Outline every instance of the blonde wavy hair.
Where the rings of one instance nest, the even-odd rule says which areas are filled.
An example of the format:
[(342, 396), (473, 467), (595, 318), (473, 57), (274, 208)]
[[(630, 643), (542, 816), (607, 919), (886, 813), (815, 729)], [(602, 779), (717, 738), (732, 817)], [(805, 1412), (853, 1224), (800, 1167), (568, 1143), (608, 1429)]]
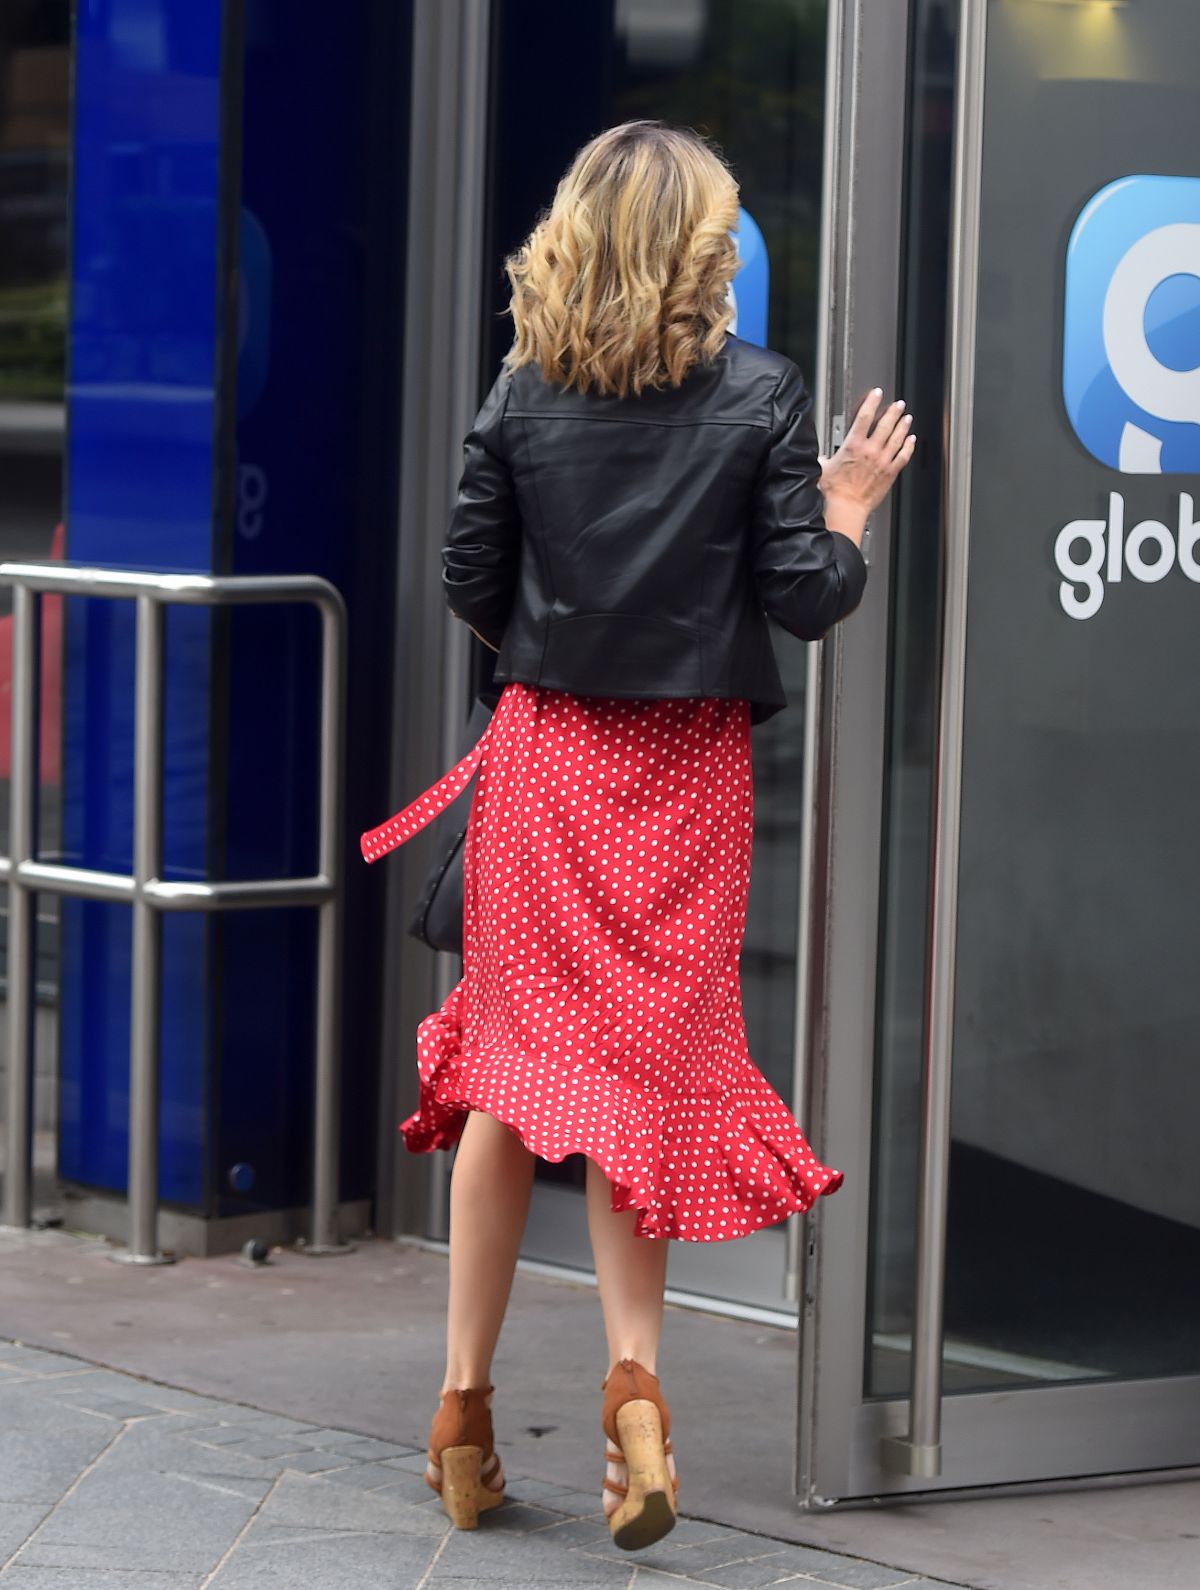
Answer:
[(566, 386), (624, 397), (648, 387), (677, 386), (696, 362), (710, 362), (721, 349), (734, 314), (727, 287), (741, 264), (731, 232), (738, 218), (739, 186), (724, 159), (702, 135), (655, 120), (637, 118), (607, 129), (580, 148), (526, 241), (504, 260), (516, 337), (504, 360), (512, 368), (536, 362), (545, 378)]

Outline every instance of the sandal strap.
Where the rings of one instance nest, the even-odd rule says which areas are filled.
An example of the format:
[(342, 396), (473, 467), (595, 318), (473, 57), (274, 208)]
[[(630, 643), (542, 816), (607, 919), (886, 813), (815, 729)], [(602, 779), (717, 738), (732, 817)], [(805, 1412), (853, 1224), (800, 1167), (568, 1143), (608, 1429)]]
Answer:
[(632, 1358), (623, 1358), (617, 1362), (601, 1384), (604, 1395), (601, 1419), (602, 1428), (608, 1439), (617, 1444), (616, 1412), (626, 1402), (632, 1400), (648, 1400), (653, 1402), (659, 1411), (664, 1439), (671, 1434), (671, 1417), (669, 1407), (662, 1393), (659, 1377)]
[[(494, 1451), (490, 1454), (485, 1454), (481, 1460), (480, 1481), (486, 1489), (495, 1492), (502, 1492), (506, 1486), (506, 1479), (499, 1455)], [(441, 1475), (442, 1464), (427, 1453), (427, 1462), (439, 1471), (439, 1478), (434, 1480), (426, 1470), (424, 1476), (425, 1480), (440, 1496), (443, 1486)]]
[[(626, 1461), (622, 1450), (618, 1449), (618, 1451), (606, 1450), (606, 1461), (623, 1463)], [(663, 1445), (663, 1449), (664, 1455), (669, 1455), (673, 1453), (672, 1441), (668, 1438)]]
[(492, 1412), (488, 1400), (495, 1390), (490, 1381), (478, 1387), (449, 1389), (440, 1394), (438, 1409), (434, 1417), (427, 1442), (427, 1456), (429, 1461), (440, 1464), (440, 1452), (446, 1446), (471, 1445), (480, 1447), (485, 1462), (494, 1447)]
[[(603, 1484), (603, 1488), (622, 1496), (628, 1494), (628, 1486), (611, 1480), (605, 1477)], [(679, 1475), (671, 1476), (673, 1490), (677, 1493), (680, 1487), (680, 1480)]]
[[(494, 1446), (489, 1448), (481, 1450), (481, 1472), (488, 1472), (491, 1467), (500, 1462), (499, 1454)], [(427, 1462), (438, 1468), (442, 1467), (440, 1456), (435, 1454), (431, 1448), (426, 1451)]]
[[(606, 1475), (603, 1482), (604, 1487), (617, 1493), (623, 1495), (627, 1493), (628, 1487), (610, 1479)], [(620, 1451), (615, 1453), (610, 1450), (606, 1449), (605, 1456), (606, 1463), (625, 1463), (624, 1453)], [(680, 1486), (680, 1476), (676, 1473), (671, 1476), (673, 1487), (677, 1493)], [(664, 1455), (672, 1455), (671, 1441), (667, 1440), (664, 1444)]]

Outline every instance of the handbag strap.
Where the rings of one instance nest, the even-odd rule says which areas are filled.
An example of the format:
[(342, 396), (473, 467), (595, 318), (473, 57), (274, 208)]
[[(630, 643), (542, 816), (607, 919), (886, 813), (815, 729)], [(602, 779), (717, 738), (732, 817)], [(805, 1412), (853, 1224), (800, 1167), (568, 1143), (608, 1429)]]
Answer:
[(482, 734), (468, 753), (429, 788), (383, 823), (360, 835), (360, 846), (365, 861), (372, 863), (404, 843), (436, 817), (465, 789), (476, 769), (495, 720), (494, 713)]

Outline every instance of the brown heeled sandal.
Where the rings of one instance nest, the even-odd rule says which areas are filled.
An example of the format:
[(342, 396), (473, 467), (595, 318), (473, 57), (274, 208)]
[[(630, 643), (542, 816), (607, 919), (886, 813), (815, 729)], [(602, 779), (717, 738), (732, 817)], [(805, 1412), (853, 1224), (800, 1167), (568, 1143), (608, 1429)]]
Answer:
[(441, 1496), (443, 1508), (457, 1529), (476, 1529), (479, 1513), (499, 1505), (504, 1499), (505, 1479), (499, 1456), (495, 1451), (490, 1404), (491, 1384), (481, 1388), (452, 1388), (442, 1392), (440, 1406), (432, 1424), (427, 1453), (426, 1483)]
[(604, 1488), (622, 1497), (622, 1502), (608, 1518), (611, 1536), (620, 1550), (639, 1550), (662, 1538), (674, 1527), (679, 1479), (672, 1475), (666, 1459), (673, 1451), (670, 1439), (671, 1417), (657, 1377), (632, 1358), (624, 1358), (615, 1365), (600, 1387), (605, 1393), (601, 1423), (608, 1440), (606, 1462), (625, 1462), (630, 1483), (623, 1485), (604, 1476)]

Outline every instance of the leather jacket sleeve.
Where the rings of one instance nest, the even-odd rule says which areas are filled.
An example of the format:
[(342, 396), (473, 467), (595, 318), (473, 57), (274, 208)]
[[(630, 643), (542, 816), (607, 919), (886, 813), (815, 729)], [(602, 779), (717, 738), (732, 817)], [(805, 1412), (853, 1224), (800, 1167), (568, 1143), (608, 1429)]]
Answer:
[(753, 577), (762, 608), (788, 631), (804, 640), (817, 640), (859, 605), (866, 585), (867, 566), (858, 545), (848, 536), (824, 526), (817, 437), (812, 412), (812, 401), (799, 368), (789, 360), (772, 400), (772, 431), (755, 484), (750, 513), (750, 536)]
[(519, 562), (521, 523), (510, 467), (501, 449), (501, 425), (511, 383), (511, 371), (503, 365), (463, 442), (463, 466), (442, 552), (442, 590), (452, 613), (463, 620), (491, 650), (499, 650), (513, 602)]

